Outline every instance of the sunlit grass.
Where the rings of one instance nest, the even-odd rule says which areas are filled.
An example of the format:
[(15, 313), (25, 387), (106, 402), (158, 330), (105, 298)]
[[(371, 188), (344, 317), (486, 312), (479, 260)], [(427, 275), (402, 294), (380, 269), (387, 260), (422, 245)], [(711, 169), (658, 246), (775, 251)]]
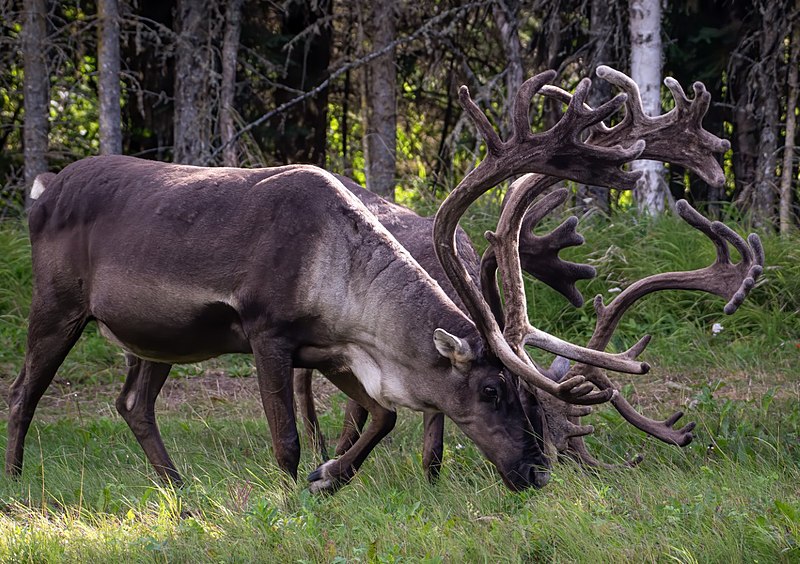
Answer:
[[(122, 420), (101, 418), (79, 425), (68, 419), (49, 424), (35, 423), (29, 439), (22, 481), (0, 478), (0, 560), (37, 561), (132, 558), (136, 560), (203, 561), (396, 561), (400, 559), (442, 561), (552, 561), (565, 562), (694, 560), (700, 562), (731, 560), (791, 561), (799, 557), (800, 515), (798, 445), (788, 448), (780, 442), (797, 435), (799, 416), (797, 404), (766, 407), (787, 415), (785, 429), (766, 424), (767, 432), (756, 431), (762, 406), (750, 405), (736, 415), (740, 428), (720, 431), (718, 437), (735, 437), (747, 445), (740, 453), (730, 442), (709, 450), (706, 432), (727, 419), (725, 404), (708, 400), (693, 414), (701, 419), (701, 436), (696, 448), (682, 450), (648, 441), (618, 424), (600, 425), (594, 448), (607, 457), (616, 450), (643, 451), (645, 460), (639, 468), (615, 472), (587, 473), (568, 463), (556, 466), (551, 483), (544, 490), (513, 494), (507, 491), (490, 465), (451, 425), (446, 440), (446, 462), (441, 481), (432, 487), (423, 478), (419, 459), (421, 419), (404, 411), (391, 442), (378, 447), (355, 481), (332, 497), (314, 497), (300, 484), (287, 483), (272, 461), (263, 419), (229, 419), (222, 412), (206, 418), (163, 417), (165, 439), (188, 483), (179, 490), (153, 482), (153, 473)], [(301, 476), (314, 468), (316, 461), (306, 452), (301, 465)], [(602, 442), (616, 445), (610, 452), (596, 447)]]
[[(768, 237), (766, 277), (734, 316), (722, 315), (723, 299), (690, 292), (665, 292), (646, 298), (628, 315), (611, 347), (625, 349), (644, 333), (655, 334), (645, 358), (656, 367), (649, 376), (624, 378), (623, 392), (649, 415), (663, 417), (680, 408), (698, 424), (695, 442), (681, 450), (646, 438), (607, 407), (589, 417), (597, 432), (586, 442), (601, 459), (618, 463), (640, 452), (646, 457), (639, 467), (626, 471), (587, 473), (569, 463), (556, 465), (551, 483), (543, 490), (513, 494), (506, 490), (493, 468), (464, 436), (448, 424), (442, 480), (432, 487), (421, 472), (421, 417), (402, 411), (398, 427), (373, 453), (354, 481), (332, 497), (314, 497), (306, 491), (304, 478), (319, 462), (305, 447), (297, 485), (286, 479), (273, 462), (265, 418), (260, 414), (255, 390), (244, 406), (229, 399), (191, 397), (159, 416), (165, 441), (188, 485), (178, 490), (159, 484), (130, 431), (113, 410), (113, 397), (121, 386), (124, 363), (120, 352), (90, 327), (64, 364), (51, 391), (65, 395), (62, 402), (37, 414), (27, 440), (23, 478), (0, 478), (0, 562), (94, 561), (265, 562), (456, 562), (467, 561), (558, 562), (791, 562), (800, 560), (800, 361), (800, 259), (797, 242)], [(619, 215), (613, 222), (583, 225), (587, 245), (567, 252), (572, 260), (595, 264), (599, 278), (580, 285), (587, 300), (655, 272), (702, 267), (714, 260), (713, 246), (674, 218), (648, 223)], [(22, 223), (0, 223), (0, 382), (7, 388), (22, 362), (31, 281), (29, 247)], [(578, 342), (588, 340), (595, 318), (590, 304), (576, 310), (542, 284), (530, 282), (530, 314), (537, 326)], [(189, 379), (210, 370), (247, 379), (253, 372), (251, 356), (235, 356), (176, 369), (176, 376)], [(320, 418), (328, 437), (335, 436), (341, 422), (343, 398), (336, 395)], [(475, 238), (490, 226), (477, 214), (466, 225)], [(6, 442), (4, 420), (0, 425), (0, 449)], [(712, 335), (712, 324), (723, 323), (723, 332)]]

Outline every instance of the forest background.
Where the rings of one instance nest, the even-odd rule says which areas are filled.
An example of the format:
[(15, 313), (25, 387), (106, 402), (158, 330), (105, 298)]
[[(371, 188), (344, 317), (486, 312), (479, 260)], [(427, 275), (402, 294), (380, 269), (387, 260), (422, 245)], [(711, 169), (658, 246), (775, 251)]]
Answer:
[[(20, 212), (26, 187), (40, 171), (56, 171), (80, 157), (108, 152), (200, 165), (270, 166), (306, 161), (355, 178), (375, 192), (400, 201), (440, 200), (481, 156), (482, 146), (458, 106), (457, 88), (464, 83), (502, 130), (508, 103), (524, 79), (548, 68), (559, 70), (559, 84), (569, 89), (603, 63), (631, 74), (643, 91), (646, 110), (654, 114), (669, 110), (674, 104), (660, 80), (673, 75), (688, 91), (695, 80), (704, 81), (714, 100), (703, 125), (710, 131), (731, 141), (733, 150), (724, 157), (727, 184), (714, 189), (679, 166), (660, 166), (636, 199), (640, 207), (658, 215), (681, 196), (716, 218), (723, 207), (765, 229), (787, 232), (797, 225), (797, 114), (799, 50), (797, 0), (734, 0), (688, 1), (514, 0), (393, 2), (313, 0), (299, 1), (103, 0), (93, 1), (3, 0), (0, 10), (0, 123), (2, 215)], [(629, 195), (573, 185), (575, 208), (608, 211), (631, 204)], [(552, 102), (544, 107), (538, 129), (553, 125), (561, 108)], [(597, 79), (591, 102), (597, 103), (613, 96), (610, 86)]]

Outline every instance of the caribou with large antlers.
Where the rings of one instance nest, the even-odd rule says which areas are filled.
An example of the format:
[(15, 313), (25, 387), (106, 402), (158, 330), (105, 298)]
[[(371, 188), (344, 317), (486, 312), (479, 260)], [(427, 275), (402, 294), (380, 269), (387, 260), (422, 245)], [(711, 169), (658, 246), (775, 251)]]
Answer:
[[(505, 318), (496, 278), (498, 262), (495, 246), (504, 247), (507, 253), (518, 249), (518, 255), (506, 259), (511, 278), (506, 289), (524, 306), (524, 295), (514, 262), (518, 260), (522, 269), (557, 290), (577, 307), (585, 301), (576, 286), (577, 281), (593, 277), (596, 271), (591, 266), (564, 261), (558, 255), (563, 248), (583, 244), (583, 238), (576, 232), (577, 218), (569, 218), (553, 231), (543, 236), (534, 235), (533, 230), (543, 218), (566, 200), (568, 191), (561, 189), (540, 197), (527, 210), (518, 202), (523, 198), (534, 201), (555, 179), (529, 173), (511, 186), (506, 204), (516, 215), (505, 215), (496, 234), (488, 234), (493, 242), (481, 260), (481, 290), (501, 329)], [(678, 82), (671, 78), (664, 79), (675, 100), (675, 107), (664, 115), (651, 117), (644, 113), (638, 86), (627, 75), (602, 65), (597, 71), (598, 76), (621, 88), (626, 94), (624, 118), (612, 128), (600, 122), (590, 128), (588, 143), (608, 147), (631, 144), (640, 139), (647, 143), (641, 157), (676, 163), (688, 167), (709, 183), (718, 186), (724, 182), (723, 171), (713, 156), (729, 149), (729, 143), (702, 128), (702, 121), (710, 102), (710, 95), (700, 82), (693, 84), (695, 97), (690, 101)], [(706, 291), (730, 300), (724, 311), (731, 315), (742, 302), (761, 272), (764, 260), (762, 249), (757, 235), (750, 235), (747, 242), (721, 223), (707, 221), (682, 200), (676, 207), (682, 218), (711, 238), (719, 250), (716, 264), (700, 271), (654, 275), (637, 282), (605, 307), (599, 295), (595, 301), (598, 319), (594, 334), (587, 347), (599, 350), (605, 349), (622, 316), (636, 300), (652, 292), (665, 289), (686, 289)], [(590, 409), (565, 403), (547, 393), (536, 392), (537, 399), (524, 397), (529, 393), (522, 389), (524, 404), (537, 407), (532, 421), (542, 412), (547, 418), (543, 425), (549, 450), (566, 453), (589, 465), (610, 466), (595, 459), (586, 448), (582, 437), (594, 431), (591, 426), (579, 424), (580, 416), (588, 414)], [(612, 405), (634, 426), (667, 443), (685, 447), (692, 439), (693, 422), (678, 429), (673, 427), (683, 414), (679, 411), (663, 421), (652, 420), (637, 412), (621, 395), (603, 370), (589, 364), (580, 363), (571, 368), (565, 359), (559, 358), (547, 376), (554, 379), (582, 374), (598, 387), (613, 392)], [(441, 452), (441, 415), (427, 418), (423, 459), (426, 472), (435, 475)], [(540, 91), (569, 105), (574, 97), (557, 87), (546, 84)], [(735, 265), (730, 262), (728, 243), (738, 251), (742, 260)], [(338, 444), (350, 444), (356, 435), (349, 426)], [(522, 326), (508, 331), (519, 342), (525, 321)], [(480, 130), (489, 132), (490, 128), (479, 115)], [(525, 319), (527, 312), (517, 311), (516, 322)], [(638, 346), (642, 348), (650, 337), (645, 337)], [(518, 233), (519, 241), (516, 247), (513, 239)]]
[[(308, 477), (314, 490), (333, 490), (350, 479), (372, 449), (394, 426), (396, 406), (441, 411), (451, 417), (494, 463), (509, 488), (545, 485), (548, 466), (522, 407), (513, 379), (497, 357), (517, 374), (569, 403), (590, 404), (610, 400), (607, 391), (593, 392), (581, 374), (557, 384), (503, 348), (492, 317), (479, 295), (459, 290), (474, 287), (456, 253), (444, 269), (474, 317), (469, 320), (352, 194), (325, 170), (300, 165), (271, 169), (213, 169), (164, 164), (125, 157), (96, 157), (73, 163), (52, 179), (29, 213), (35, 279), (25, 363), (11, 389), (6, 471), (14, 475), (21, 471), (25, 437), (38, 401), (88, 322), (96, 320), (104, 334), (135, 358), (150, 361), (150, 371), (131, 371), (117, 405), (157, 471), (165, 479), (180, 482), (180, 477), (163, 444), (155, 422), (153, 402), (173, 362), (192, 362), (230, 352), (254, 353), (259, 385), (279, 466), (295, 478), (299, 459), (299, 445), (292, 403), (291, 367), (317, 368), (373, 414), (367, 430), (341, 458), (326, 462)], [(555, 75), (545, 72), (524, 84), (515, 120), (521, 148), (490, 145), (490, 156), (461, 183), (473, 198), (510, 175), (533, 171), (554, 172), (564, 166), (557, 152), (565, 150), (576, 159), (564, 176), (578, 180), (601, 176), (612, 181), (631, 182), (635, 176), (618, 168), (643, 150), (641, 141), (628, 149), (579, 149), (579, 133), (612, 113), (625, 99), (621, 96), (597, 110), (587, 110), (575, 102), (551, 135), (524, 135), (520, 128), (532, 94)], [(612, 355), (576, 346), (536, 330), (533, 337), (566, 357), (610, 369), (644, 373), (648, 365), (634, 361), (631, 354)], [(433, 229), (437, 246), (456, 252), (456, 224), (464, 202), (450, 198), (440, 211)], [(472, 102), (462, 89), (462, 102)]]
[[(11, 389), (5, 471), (17, 475), (22, 469), (24, 440), (39, 399), (88, 322), (97, 321), (103, 333), (137, 359), (149, 360), (148, 370), (133, 370), (116, 405), (160, 476), (177, 483), (181, 480), (157, 429), (152, 404), (173, 363), (193, 362), (230, 352), (254, 353), (260, 390), (279, 466), (296, 479), (300, 450), (294, 414), (291, 372), (293, 367), (317, 368), (371, 412), (372, 419), (365, 432), (343, 457), (326, 463), (309, 476), (312, 490), (332, 490), (349, 480), (376, 444), (394, 427), (396, 406), (445, 412), (469, 435), (495, 465), (510, 489), (545, 485), (548, 475), (547, 466), (511, 379), (485, 345), (477, 329), (363, 205), (328, 172), (304, 165), (252, 170), (182, 166), (117, 156), (88, 158), (68, 166), (53, 179), (29, 211), (34, 281), (25, 363)], [(580, 376), (561, 388), (562, 398), (574, 401), (593, 401)]]

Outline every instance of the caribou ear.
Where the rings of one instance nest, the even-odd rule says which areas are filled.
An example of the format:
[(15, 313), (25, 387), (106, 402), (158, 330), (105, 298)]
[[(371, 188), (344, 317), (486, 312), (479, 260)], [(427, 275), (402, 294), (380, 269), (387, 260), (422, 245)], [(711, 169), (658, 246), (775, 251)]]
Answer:
[(474, 355), (469, 344), (464, 340), (447, 332), (444, 329), (438, 328), (434, 331), (433, 341), (439, 353), (450, 360), (458, 368), (466, 368), (474, 358)]

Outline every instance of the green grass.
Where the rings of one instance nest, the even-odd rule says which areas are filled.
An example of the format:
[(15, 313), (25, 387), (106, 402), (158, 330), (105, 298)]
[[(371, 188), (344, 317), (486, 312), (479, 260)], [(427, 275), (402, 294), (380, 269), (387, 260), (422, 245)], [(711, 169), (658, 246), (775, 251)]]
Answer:
[[(185, 403), (159, 412), (164, 439), (188, 485), (179, 491), (158, 484), (135, 439), (111, 406), (122, 381), (122, 356), (90, 328), (60, 370), (54, 389), (60, 400), (43, 405), (28, 435), (22, 479), (0, 478), (0, 562), (106, 561), (233, 562), (419, 562), (505, 561), (516, 562), (800, 562), (800, 347), (800, 244), (767, 237), (767, 275), (735, 316), (723, 316), (721, 298), (686, 292), (666, 292), (646, 298), (627, 318), (613, 347), (625, 348), (646, 331), (656, 335), (644, 358), (657, 367), (650, 375), (624, 378), (624, 393), (650, 416), (682, 408), (698, 425), (696, 441), (682, 450), (646, 438), (606, 407), (589, 418), (597, 432), (586, 442), (601, 459), (617, 463), (638, 452), (646, 457), (639, 467), (623, 471), (588, 473), (570, 463), (558, 464), (546, 489), (515, 494), (506, 491), (493, 468), (452, 425), (448, 425), (443, 476), (437, 485), (426, 484), (421, 471), (421, 417), (402, 411), (397, 428), (374, 452), (354, 482), (332, 497), (311, 497), (303, 484), (288, 483), (272, 461), (265, 419), (260, 412), (250, 357), (237, 356), (180, 368), (178, 375), (189, 380), (210, 369), (241, 377), (253, 390), (243, 397), (189, 397)], [(572, 260), (592, 260), (600, 275), (581, 287), (587, 299), (653, 272), (705, 266), (713, 259), (713, 247), (679, 222), (669, 218), (647, 224), (619, 215), (612, 224), (585, 225), (586, 246), (569, 251)], [(28, 246), (24, 227), (18, 222), (0, 223), (0, 388), (7, 389), (22, 361), (31, 281)], [(561, 336), (585, 343), (594, 323), (590, 304), (576, 310), (540, 284), (531, 284), (530, 313), (536, 325)], [(337, 394), (321, 417), (327, 436), (336, 436), (344, 400)], [(315, 457), (304, 448), (300, 478), (316, 467)], [(0, 414), (0, 448), (5, 448), (5, 405)], [(478, 217), (468, 227), (473, 235), (485, 229)], [(714, 321), (726, 325), (722, 334), (711, 336)]]
[[(546, 561), (563, 562), (632, 561), (794, 561), (800, 557), (800, 509), (797, 431), (800, 414), (796, 405), (747, 405), (733, 426), (711, 438), (704, 427), (696, 445), (682, 451), (641, 439), (609, 416), (595, 441), (644, 452), (646, 459), (638, 469), (589, 475), (569, 463), (556, 466), (552, 482), (545, 490), (511, 494), (504, 488), (491, 468), (456, 430), (448, 432), (445, 470), (440, 483), (432, 487), (423, 480), (419, 459), (420, 418), (404, 414), (391, 442), (379, 447), (353, 483), (332, 497), (313, 497), (300, 485), (287, 484), (271, 460), (264, 422), (251, 416), (229, 417), (221, 410), (204, 417), (172, 414), (161, 419), (166, 442), (189, 484), (180, 491), (158, 485), (129, 431), (119, 419), (103, 418), (35, 423), (30, 433), (22, 481), (0, 479), (0, 560), (40, 562), (131, 559), (137, 561), (423, 561)], [(710, 402), (694, 413), (708, 426), (729, 417), (723, 404)], [(779, 433), (761, 430), (760, 416), (781, 414), (785, 421)], [(301, 472), (313, 470), (315, 461), (306, 453)]]

